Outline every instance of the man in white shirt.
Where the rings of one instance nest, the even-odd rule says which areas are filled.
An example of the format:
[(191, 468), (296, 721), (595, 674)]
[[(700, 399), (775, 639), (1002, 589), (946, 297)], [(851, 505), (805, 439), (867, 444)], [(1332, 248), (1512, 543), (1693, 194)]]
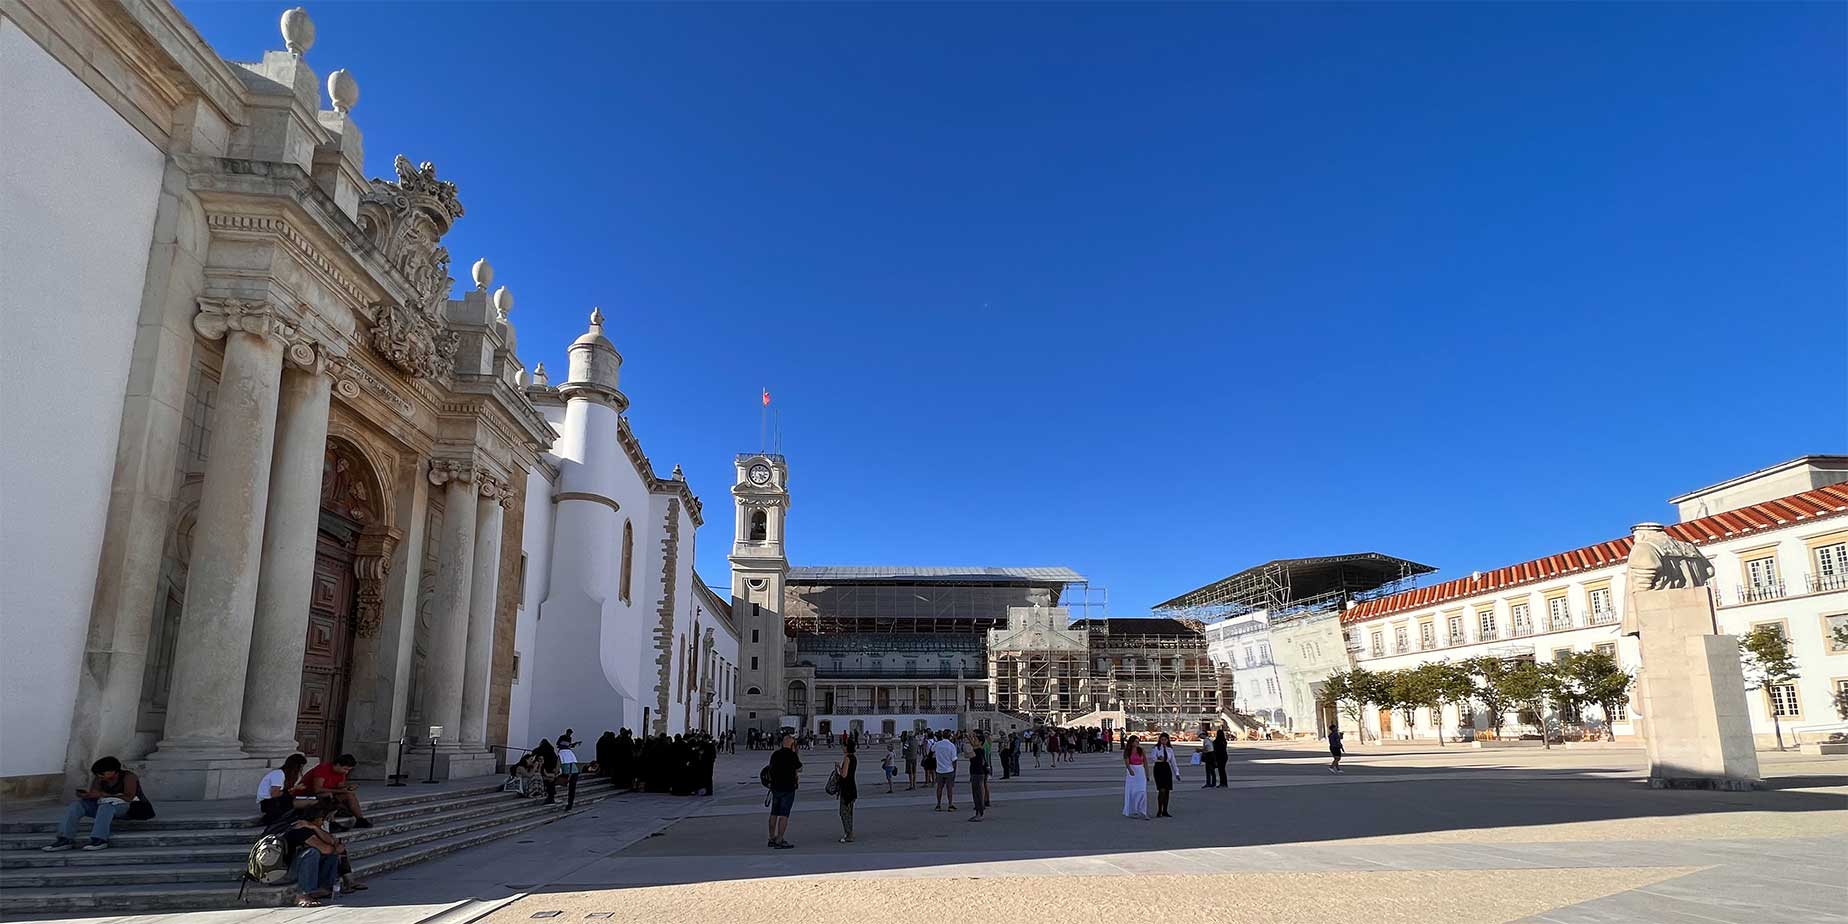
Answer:
[(943, 804), (947, 794), (949, 802), (947, 811), (956, 812), (954, 801), (956, 770), (956, 762), (958, 758), (958, 747), (949, 737), (949, 732), (940, 732), (939, 738), (932, 744), (932, 751), (935, 758), (935, 774), (937, 803), (937, 811), (944, 811)]

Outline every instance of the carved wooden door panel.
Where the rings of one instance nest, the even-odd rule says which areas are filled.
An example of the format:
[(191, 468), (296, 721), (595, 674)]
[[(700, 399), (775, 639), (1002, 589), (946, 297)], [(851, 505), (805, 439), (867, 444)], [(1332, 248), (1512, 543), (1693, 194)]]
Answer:
[(298, 716), (297, 740), (310, 761), (331, 759), (341, 751), (340, 733), (346, 704), (353, 625), (351, 619), (355, 591), (351, 551), (345, 544), (324, 533), (319, 536), (311, 595)]

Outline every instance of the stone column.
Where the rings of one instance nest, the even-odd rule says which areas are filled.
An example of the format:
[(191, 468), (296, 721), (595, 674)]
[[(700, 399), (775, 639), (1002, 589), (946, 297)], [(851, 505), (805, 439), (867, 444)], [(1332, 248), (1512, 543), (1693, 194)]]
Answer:
[(203, 298), (193, 326), (202, 337), (225, 340), (222, 376), (208, 444), (208, 454), (184, 604), (178, 634), (164, 735), (151, 759), (160, 762), (243, 759), (239, 738), (270, 478), (284, 340), (292, 333), (266, 302)]
[(442, 744), (454, 745), (459, 741), (468, 637), (469, 609), (474, 560), (478, 494), (474, 484), (475, 470), (472, 461), (432, 460), (429, 476), (432, 484), (444, 488), (445, 502), (439, 546), (439, 563), (432, 606), (431, 635), (423, 678), (426, 722), (443, 727)]
[(486, 715), (492, 659), (495, 609), (498, 601), (498, 582), (503, 521), (503, 503), (509, 499), (507, 484), (484, 473), (479, 474), (480, 496), (476, 516), (472, 586), (469, 601), (463, 687), (461, 693), (461, 721), (460, 744), (469, 748), (485, 747)]
[(311, 598), (332, 381), (322, 352), (307, 343), (295, 343), (285, 353), (290, 365), (284, 368), (249, 660), (240, 737), (248, 755), (279, 759), (297, 748), (296, 729), (309, 602)]

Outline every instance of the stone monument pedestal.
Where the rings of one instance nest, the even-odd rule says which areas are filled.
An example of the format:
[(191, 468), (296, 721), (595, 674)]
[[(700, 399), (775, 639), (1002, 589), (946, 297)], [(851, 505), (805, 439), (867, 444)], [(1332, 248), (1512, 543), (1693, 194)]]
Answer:
[(249, 797), (253, 800), (258, 783), (270, 770), (281, 765), (281, 757), (274, 760), (257, 757), (225, 758), (197, 757), (166, 757), (156, 754), (149, 757), (136, 772), (151, 799), (188, 800), (208, 800)]
[[(437, 744), (435, 755), (435, 780), (451, 780), (490, 776), (499, 773), (496, 755), (490, 749), (447, 743)], [(406, 748), (404, 759), (404, 772), (407, 776), (407, 782), (414, 782), (430, 778), (432, 753), (428, 742), (418, 746)]]
[(1737, 637), (1714, 634), (1715, 624), (1709, 591), (1702, 586), (1637, 592), (1631, 596), (1631, 613), (1625, 629), (1638, 635), (1642, 662), (1638, 693), (1644, 721), (1651, 787), (1738, 790), (1762, 788), (1743, 679)]

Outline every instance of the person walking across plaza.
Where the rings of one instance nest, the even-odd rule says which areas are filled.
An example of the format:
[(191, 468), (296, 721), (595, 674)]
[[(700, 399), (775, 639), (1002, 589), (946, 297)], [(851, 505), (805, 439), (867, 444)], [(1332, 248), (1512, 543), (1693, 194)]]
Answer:
[(1147, 809), (1147, 759), (1140, 746), (1138, 736), (1131, 735), (1124, 741), (1123, 758), (1125, 781), (1123, 816), (1149, 820)]
[(774, 849), (789, 849), (793, 847), (786, 839), (789, 818), (798, 786), (799, 773), (802, 763), (796, 751), (796, 737), (790, 733), (782, 737), (782, 745), (771, 754), (769, 761), (770, 792), (768, 797), (770, 810), (768, 826), (768, 846)]
[(1039, 735), (1031, 735), (1031, 750), (1035, 760), (1036, 769), (1041, 769), (1041, 762), (1040, 758), (1042, 746), (1042, 742), (1043, 734)]
[(895, 748), (893, 744), (888, 743), (881, 764), (881, 772), (890, 794), (894, 791), (893, 786), (896, 774), (896, 763)]
[(1168, 808), (1173, 788), (1179, 777), (1179, 768), (1169, 735), (1164, 732), (1158, 735), (1157, 743), (1150, 755), (1152, 773), (1157, 790), (1158, 808), (1156, 817), (1171, 818)]
[[(1222, 728), (1216, 732), (1211, 745), (1213, 767), (1217, 775), (1217, 787), (1222, 788), (1228, 787), (1227, 766), (1228, 761), (1227, 738), (1226, 731)], [(1215, 782), (1213, 776), (1209, 774), (1208, 784)]]
[(917, 769), (919, 744), (916, 734), (907, 731), (901, 738), (901, 751), (908, 780), (907, 790), (915, 790), (917, 783)]
[(972, 747), (968, 764), (968, 769), (974, 813), (969, 821), (978, 822), (983, 820), (988, 805), (990, 765), (989, 752), (983, 732), (977, 731), (973, 733)]
[(1337, 726), (1331, 726), (1328, 730), (1328, 744), (1332, 759), (1329, 769), (1331, 773), (1341, 773), (1340, 765), (1344, 752), (1343, 742), (1344, 734)]
[(947, 795), (949, 812), (957, 811), (954, 802), (954, 786), (956, 778), (956, 762), (958, 758), (958, 749), (956, 743), (951, 740), (947, 731), (942, 731), (931, 747), (934, 763), (935, 791), (937, 799), (937, 811), (944, 811), (943, 804)]
[(854, 804), (857, 799), (857, 785), (855, 779), (857, 764), (854, 740), (850, 737), (843, 739), (840, 758), (833, 770), (839, 812), (843, 833), (839, 843), (850, 843), (854, 842), (853, 829), (853, 818)]

